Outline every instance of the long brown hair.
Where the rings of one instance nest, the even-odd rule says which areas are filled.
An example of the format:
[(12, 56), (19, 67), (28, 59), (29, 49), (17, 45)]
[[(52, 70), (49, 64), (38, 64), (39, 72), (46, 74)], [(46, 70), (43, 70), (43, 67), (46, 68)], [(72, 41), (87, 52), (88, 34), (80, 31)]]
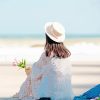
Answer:
[(46, 40), (45, 49), (45, 53), (47, 57), (51, 57), (50, 56), (52, 52), (54, 53), (54, 57), (62, 58), (66, 58), (70, 56), (71, 54), (69, 50), (64, 46), (63, 42), (61, 42), (59, 43), (52, 40), (46, 35)]

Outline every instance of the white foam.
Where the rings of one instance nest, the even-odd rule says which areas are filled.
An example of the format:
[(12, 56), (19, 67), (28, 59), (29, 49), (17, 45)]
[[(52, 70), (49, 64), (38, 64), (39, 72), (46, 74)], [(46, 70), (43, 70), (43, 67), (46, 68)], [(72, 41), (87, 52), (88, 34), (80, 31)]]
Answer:
[[(21, 60), (23, 58), (27, 60), (28, 64), (31, 64), (38, 60), (40, 56), (43, 51), (43, 47), (34, 48), (30, 47), (4, 47), (0, 48), (0, 64), (8, 64), (12, 65), (12, 63), (16, 57), (17, 60)], [(72, 63), (83, 63), (81, 62), (85, 63), (87, 62), (88, 63), (99, 63), (100, 65), (100, 45), (91, 44), (83, 43), (81, 44), (76, 44), (68, 47), (69, 50), (71, 51), (72, 55), (71, 57)]]

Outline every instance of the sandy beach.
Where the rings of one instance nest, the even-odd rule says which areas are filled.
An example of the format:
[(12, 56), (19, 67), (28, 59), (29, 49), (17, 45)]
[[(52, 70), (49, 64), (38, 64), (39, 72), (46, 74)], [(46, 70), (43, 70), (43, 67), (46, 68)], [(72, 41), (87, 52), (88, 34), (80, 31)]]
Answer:
[[(0, 40), (0, 100), (18, 100), (13, 98), (12, 99), (12, 95), (16, 93), (19, 90), (20, 86), (25, 79), (26, 77), (25, 73), (23, 69), (18, 70), (18, 68), (13, 66), (12, 67), (12, 62), (13, 62), (15, 58), (19, 60), (23, 58), (24, 58), (27, 60), (27, 64), (28, 66), (32, 66), (33, 63), (38, 60), (39, 57), (43, 51), (43, 45), (45, 42), (44, 40), (36, 41), (38, 40), (32, 41), (34, 40)], [(100, 47), (100, 43), (99, 39), (86, 39), (85, 41), (81, 39), (79, 40), (73, 40), (65, 41), (65, 43), (72, 54), (71, 58), (72, 66), (72, 82), (73, 90), (75, 95), (79, 95), (83, 93), (90, 88), (100, 83)]]
[[(39, 46), (43, 47), (45, 43), (45, 39), (41, 38), (40, 39), (34, 38), (10, 38), (12, 39), (6, 38), (0, 38), (0, 47), (9, 46), (18, 47), (16, 46), (21, 47), (27, 46), (30, 47), (41, 47)], [(69, 45), (79, 44), (84, 43), (93, 44), (100, 45), (100, 37), (96, 37), (98, 38), (69, 38), (64, 41), (64, 44)]]

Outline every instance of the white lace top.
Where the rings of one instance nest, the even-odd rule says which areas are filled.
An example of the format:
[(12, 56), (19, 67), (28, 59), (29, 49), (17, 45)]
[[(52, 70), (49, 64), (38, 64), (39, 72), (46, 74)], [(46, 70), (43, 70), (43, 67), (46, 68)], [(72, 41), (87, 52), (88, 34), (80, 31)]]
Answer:
[(27, 97), (28, 96), (32, 95), (35, 99), (39, 99), (41, 97), (51, 97), (51, 100), (72, 100), (72, 94), (71, 77), (71, 73), (70, 68), (71, 70), (71, 65), (69, 60), (68, 58), (62, 59), (60, 59), (56, 57), (47, 57), (46, 58), (45, 53), (43, 53), (40, 58), (37, 62), (33, 64), (32, 69), (32, 73), (30, 74), (28, 78), (30, 79), (26, 79), (26, 80), (23, 84), (20, 90), (19, 94), (19, 98)]

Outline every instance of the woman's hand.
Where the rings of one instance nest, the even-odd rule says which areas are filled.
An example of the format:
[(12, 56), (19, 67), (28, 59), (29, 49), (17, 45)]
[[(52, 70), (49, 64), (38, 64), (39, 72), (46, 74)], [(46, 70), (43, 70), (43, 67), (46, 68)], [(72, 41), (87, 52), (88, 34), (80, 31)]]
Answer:
[(28, 68), (25, 68), (26, 75), (29, 75), (30, 74), (32, 70), (31, 67), (26, 67)]

